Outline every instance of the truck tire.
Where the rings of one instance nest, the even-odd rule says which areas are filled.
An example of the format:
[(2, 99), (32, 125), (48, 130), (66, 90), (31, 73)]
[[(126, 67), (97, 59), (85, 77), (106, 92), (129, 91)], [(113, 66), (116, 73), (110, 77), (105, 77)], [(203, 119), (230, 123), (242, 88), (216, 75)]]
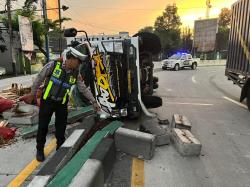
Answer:
[(197, 67), (197, 66), (196, 62), (194, 62), (191, 67), (194, 71)]
[(153, 89), (157, 89), (159, 86), (159, 84), (158, 83), (154, 83), (153, 88)]
[(175, 72), (176, 71), (179, 71), (180, 67), (179, 64), (176, 64), (174, 67)]
[(157, 96), (142, 96), (142, 100), (144, 104), (146, 107), (147, 108), (157, 108), (161, 106), (162, 106), (162, 98)]
[(155, 83), (159, 82), (159, 78), (154, 76), (153, 79), (154, 84)]
[(250, 109), (250, 86), (248, 86), (247, 93), (247, 104), (249, 111)]

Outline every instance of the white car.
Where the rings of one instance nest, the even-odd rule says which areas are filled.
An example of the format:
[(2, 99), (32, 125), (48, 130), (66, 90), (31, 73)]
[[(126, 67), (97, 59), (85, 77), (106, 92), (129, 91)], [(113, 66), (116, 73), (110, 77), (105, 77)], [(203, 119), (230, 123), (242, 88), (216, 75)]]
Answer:
[(3, 75), (7, 74), (6, 73), (6, 69), (2, 67), (0, 67), (0, 76)]
[(171, 57), (162, 61), (162, 68), (163, 70), (168, 69), (172, 69), (176, 71), (178, 71), (180, 69), (184, 69), (185, 67), (189, 67), (193, 69), (193, 70), (197, 68), (197, 61), (196, 61), (193, 59), (191, 54), (183, 53), (178, 53), (171, 56)]

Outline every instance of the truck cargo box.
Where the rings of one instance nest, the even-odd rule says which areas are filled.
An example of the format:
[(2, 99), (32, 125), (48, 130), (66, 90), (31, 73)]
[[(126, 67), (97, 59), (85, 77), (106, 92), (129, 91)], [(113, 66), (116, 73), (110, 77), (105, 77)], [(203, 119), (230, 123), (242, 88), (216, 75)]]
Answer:
[(229, 37), (229, 41), (228, 56), (226, 68), (226, 75), (231, 73), (248, 77), (250, 76), (250, 21), (250, 1), (248, 0), (240, 0), (238, 1), (232, 5), (231, 28)]

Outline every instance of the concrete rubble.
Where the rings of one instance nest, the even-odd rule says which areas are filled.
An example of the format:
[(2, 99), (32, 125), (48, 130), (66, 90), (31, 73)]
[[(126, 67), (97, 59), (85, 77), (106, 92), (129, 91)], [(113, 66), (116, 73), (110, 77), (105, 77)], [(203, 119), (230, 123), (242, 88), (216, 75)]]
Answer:
[(140, 131), (152, 134), (156, 136), (156, 145), (159, 146), (164, 145), (168, 145), (170, 142), (170, 136), (165, 129), (160, 126), (156, 120), (152, 119), (145, 121), (140, 125)]
[(8, 120), (9, 123), (15, 125), (33, 125), (37, 123), (38, 123), (38, 118), (39, 108), (36, 106), (23, 103), (18, 103), (17, 106), (11, 109), (6, 111), (2, 114), (5, 120)]
[(199, 140), (195, 138), (193, 134), (188, 130), (184, 129), (180, 129), (174, 128), (172, 131), (172, 139), (177, 150), (182, 156), (199, 156), (201, 151), (202, 146)]
[(179, 114), (174, 114), (172, 120), (171, 124), (171, 128), (186, 129), (191, 131), (192, 125), (190, 121), (189, 121), (187, 117)]

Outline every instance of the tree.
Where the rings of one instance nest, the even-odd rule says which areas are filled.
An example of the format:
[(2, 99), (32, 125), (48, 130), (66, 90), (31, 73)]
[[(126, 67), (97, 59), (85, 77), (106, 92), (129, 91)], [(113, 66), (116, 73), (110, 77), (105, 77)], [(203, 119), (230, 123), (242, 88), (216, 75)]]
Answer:
[[(60, 35), (62, 31), (61, 31), (59, 26), (60, 22), (67, 21), (71, 19), (69, 18), (61, 18), (61, 20), (56, 20), (54, 21), (48, 20), (48, 27), (46, 28), (44, 24), (44, 20), (37, 18), (36, 13), (37, 15), (37, 9), (36, 4), (39, 0), (26, 0), (21, 10), (19, 10), (15, 11), (15, 13), (12, 18), (12, 27), (13, 31), (19, 31), (18, 15), (24, 16), (29, 18), (30, 19), (32, 23), (33, 35), (34, 45), (36, 45), (41, 52), (46, 56), (47, 56), (46, 52), (44, 48), (45, 34), (49, 33), (49, 29), (55, 30), (56, 31), (57, 31)], [(6, 16), (2, 18), (3, 23), (7, 28), (8, 26), (8, 19)]]
[(187, 28), (183, 28), (182, 33), (181, 40), (182, 38), (182, 49), (187, 52), (191, 52), (193, 43), (192, 35), (191, 31), (189, 27), (185, 27)]
[(157, 17), (157, 18), (154, 25), (155, 30), (155, 34), (157, 34), (160, 38), (164, 53), (166, 53), (169, 55), (170, 55), (180, 48), (181, 44), (181, 40), (180, 33), (181, 33), (180, 28), (181, 24), (180, 17), (177, 13), (178, 8), (177, 8), (175, 4), (171, 5), (167, 5), (162, 15), (162, 16)]
[(229, 35), (230, 30), (231, 16), (231, 10), (227, 8), (222, 8), (219, 17), (218, 31), (216, 39), (217, 47), (216, 47), (219, 51), (223, 50), (227, 50)]
[(146, 32), (153, 33), (154, 31), (154, 27), (150, 26), (147, 26), (139, 30), (139, 32)]
[(5, 41), (2, 35), (2, 31), (0, 27), (0, 44), (1, 42), (0, 47), (0, 52), (3, 52), (7, 50), (7, 48), (5, 44)]
[(220, 13), (219, 16), (219, 27), (224, 28), (230, 29), (228, 28), (230, 28), (231, 18), (231, 10), (227, 8), (222, 8)]
[(180, 18), (180, 17), (177, 13), (178, 8), (177, 7), (174, 3), (173, 5), (167, 5), (167, 6), (164, 11), (162, 16), (157, 17), (156, 21), (155, 22), (155, 29), (159, 31), (164, 30), (166, 31), (171, 30), (180, 30), (181, 23)]

